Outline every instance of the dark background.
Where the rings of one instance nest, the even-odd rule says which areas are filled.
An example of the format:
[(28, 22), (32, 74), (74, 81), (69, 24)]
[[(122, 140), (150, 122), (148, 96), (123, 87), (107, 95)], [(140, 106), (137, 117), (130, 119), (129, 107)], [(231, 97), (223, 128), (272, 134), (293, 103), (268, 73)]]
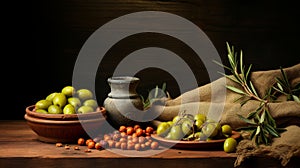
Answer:
[[(73, 67), (80, 49), (89, 36), (100, 27), (111, 20), (129, 13), (148, 10), (153, 10), (169, 12), (184, 17), (200, 27), (207, 35), (215, 46), (226, 65), (227, 63), (225, 42), (228, 41), (238, 49), (242, 49), (245, 55), (243, 60), (247, 64), (253, 64), (253, 70), (265, 70), (291, 66), (300, 62), (299, 51), (299, 11), (296, 4), (290, 1), (267, 1), (217, 0), (212, 2), (205, 0), (116, 0), (30, 0), (28, 1), (10, 1), (3, 5), (2, 18), (2, 52), (1, 57), (2, 87), (1, 92), (2, 112), (1, 119), (24, 119), (25, 108), (54, 91), (60, 91), (62, 87), (72, 84), (72, 77)], [(119, 42), (108, 52), (99, 66), (96, 82), (96, 89), (97, 99), (101, 105), (109, 90), (106, 79), (111, 76), (114, 68), (122, 58), (134, 51), (141, 48), (153, 46), (165, 48), (174, 52), (185, 60), (194, 72), (200, 86), (209, 82), (206, 70), (201, 62), (192, 50), (177, 40), (164, 35), (148, 33), (128, 37)], [(173, 98), (180, 94), (175, 79), (166, 72), (158, 69), (145, 69), (135, 75), (141, 78), (141, 83), (137, 91), (144, 95), (155, 86), (167, 81), (167, 88)]]

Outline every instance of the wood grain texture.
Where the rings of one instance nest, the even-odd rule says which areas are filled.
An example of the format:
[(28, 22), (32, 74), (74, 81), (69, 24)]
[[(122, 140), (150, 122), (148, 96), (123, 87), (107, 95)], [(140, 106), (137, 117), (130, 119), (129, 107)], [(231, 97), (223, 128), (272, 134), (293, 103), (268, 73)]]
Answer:
[[(68, 150), (63, 147), (57, 147), (53, 144), (43, 143), (37, 140), (34, 132), (30, 130), (25, 121), (2, 121), (0, 123), (0, 130), (2, 134), (0, 137), (0, 166), (7, 168), (15, 168), (20, 167), (24, 168), (47, 167), (71, 168), (97, 166), (106, 168), (110, 167), (143, 167), (148, 168), (160, 166), (167, 167), (196, 167), (211, 168), (221, 166), (226, 168), (233, 167), (236, 156), (222, 151), (205, 151), (189, 150), (169, 149), (167, 150), (160, 148), (164, 152), (146, 157), (130, 157), (118, 154), (118, 150), (113, 152), (106, 150), (93, 150), (89, 154), (83, 151), (87, 148), (84, 146), (80, 146), (80, 150), (73, 150), (72, 146), (76, 144), (68, 144), (72, 147)], [(280, 161), (269, 158), (258, 158), (247, 159), (241, 167), (249, 168), (252, 167), (280, 167)], [(294, 167), (300, 163), (298, 158), (293, 158), (287, 167)], [(151, 151), (139, 151), (142, 152), (152, 152)], [(136, 151), (128, 151), (132, 153)]]

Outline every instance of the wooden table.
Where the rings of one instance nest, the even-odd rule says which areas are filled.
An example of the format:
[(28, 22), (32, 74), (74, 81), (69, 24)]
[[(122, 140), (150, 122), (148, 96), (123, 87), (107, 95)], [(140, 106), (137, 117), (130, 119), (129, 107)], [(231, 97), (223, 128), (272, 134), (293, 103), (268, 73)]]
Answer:
[[(161, 148), (162, 152), (154, 155), (139, 157), (130, 157), (118, 154), (117, 154), (108, 150), (98, 150), (94, 149), (89, 153), (85, 153), (86, 146), (80, 146), (80, 150), (74, 150), (71, 146), (76, 144), (70, 144), (71, 148), (68, 150), (63, 147), (59, 148), (52, 144), (45, 143), (38, 141), (36, 135), (27, 125), (25, 121), (21, 120), (22, 121), (0, 121), (0, 130), (1, 134), (0, 139), (0, 168), (16, 168), (20, 167), (24, 168), (28, 167), (32, 168), (37, 167), (49, 167), (53, 168), (57, 167), (61, 168), (68, 167), (72, 168), (97, 166), (103, 168), (122, 167), (162, 168), (173, 167), (171, 168), (182, 167), (198, 167), (196, 168), (217, 167), (234, 167), (234, 163), (236, 158), (236, 154), (231, 154), (220, 151), (193, 151), (189, 150), (167, 149)], [(280, 161), (270, 158), (257, 157), (246, 160), (241, 167), (280, 167)], [(287, 167), (295, 167), (300, 164), (299, 159), (293, 159)], [(148, 154), (144, 152), (151, 152), (151, 150), (147, 151), (139, 151), (143, 154)]]

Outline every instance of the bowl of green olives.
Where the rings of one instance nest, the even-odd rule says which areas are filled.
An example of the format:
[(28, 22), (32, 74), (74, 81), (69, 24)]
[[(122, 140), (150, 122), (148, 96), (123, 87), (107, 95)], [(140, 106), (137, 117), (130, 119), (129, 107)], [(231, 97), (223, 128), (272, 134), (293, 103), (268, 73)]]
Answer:
[(106, 118), (106, 111), (104, 107), (98, 107), (96, 111), (85, 114), (43, 114), (36, 112), (35, 105), (30, 106), (26, 107), (26, 113), (24, 117), (27, 121), (27, 125), (37, 134), (37, 139), (43, 142), (50, 143), (73, 143), (77, 141), (81, 137), (86, 138), (90, 137), (89, 132), (95, 132), (101, 134), (102, 130), (102, 126), (105, 122)]
[(45, 98), (38, 101), (34, 104), (27, 107), (26, 106), (24, 118), (26, 119), (28, 125), (37, 135), (37, 139), (43, 142), (52, 143), (72, 143), (77, 142), (78, 138), (85, 137), (87, 138), (95, 135), (90, 134), (99, 134), (103, 131), (102, 127), (106, 120), (106, 109), (103, 107), (98, 105), (95, 100), (93, 94), (87, 89), (82, 89), (76, 90), (71, 86), (66, 86), (59, 92), (54, 92), (45, 97)]

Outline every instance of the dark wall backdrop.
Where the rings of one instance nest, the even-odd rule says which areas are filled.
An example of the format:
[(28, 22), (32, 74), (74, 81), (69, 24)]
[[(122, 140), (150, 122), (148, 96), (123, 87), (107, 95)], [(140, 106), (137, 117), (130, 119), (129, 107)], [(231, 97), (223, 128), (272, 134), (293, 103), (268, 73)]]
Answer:
[[(196, 24), (204, 31), (214, 44), (225, 64), (227, 63), (225, 42), (228, 41), (238, 49), (242, 49), (245, 55), (244, 62), (248, 64), (253, 64), (253, 70), (265, 70), (291, 66), (300, 62), (299, 51), (299, 7), (291, 1), (264, 1), (254, 0), (250, 1), (232, 0), (217, 0), (213, 1), (201, 0), (90, 0), (30, 0), (28, 1), (13, 1), (3, 6), (6, 10), (2, 12), (2, 66), (2, 87), (1, 92), (3, 105), (1, 119), (24, 119), (25, 107), (33, 104), (38, 100), (55, 91), (60, 91), (62, 87), (72, 84), (72, 72), (78, 54), (83, 44), (93, 32), (104, 24), (117, 17), (137, 11), (153, 10), (169, 12), (182, 16)], [(106, 79), (112, 75), (114, 68), (120, 60), (133, 51), (146, 47), (154, 46), (169, 49), (184, 59), (191, 67), (196, 76), (199, 86), (203, 85), (209, 82), (207, 73), (202, 63), (191, 49), (175, 39), (164, 35), (148, 33), (131, 36), (122, 40), (118, 43), (108, 52), (99, 66), (96, 82), (96, 89), (97, 99), (101, 105), (109, 90)], [(167, 81), (167, 88), (173, 98), (180, 94), (175, 79), (163, 70), (149, 68), (135, 74), (142, 79), (138, 91), (144, 95), (155, 86)]]

